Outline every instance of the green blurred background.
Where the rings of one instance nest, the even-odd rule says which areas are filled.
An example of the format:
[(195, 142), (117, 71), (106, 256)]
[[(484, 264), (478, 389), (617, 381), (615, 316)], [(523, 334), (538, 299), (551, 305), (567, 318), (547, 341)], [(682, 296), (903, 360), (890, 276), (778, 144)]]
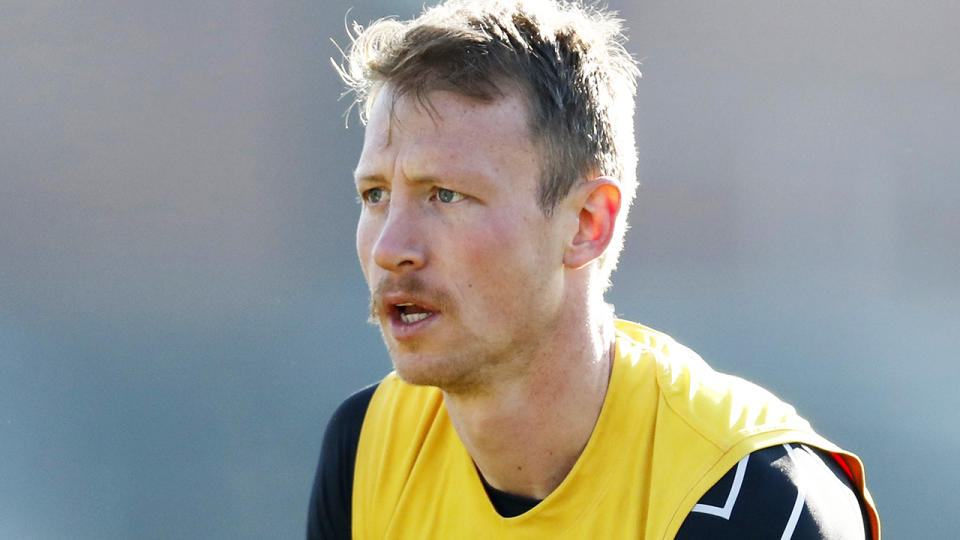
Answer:
[[(285, 538), (302, 536), (313, 469), (326, 419), (342, 397), (385, 374), (390, 365), (376, 329), (365, 323), (366, 290), (354, 254), (355, 195), (350, 178), (363, 132), (355, 116), (344, 130), (345, 100), (329, 60), (345, 40), (345, 21), (415, 13), (420, 1), (342, 3), (338, 1), (10, 1), (0, 3), (0, 538)], [(637, 117), (641, 188), (620, 270), (610, 295), (620, 315), (662, 329), (701, 353), (715, 367), (755, 380), (795, 405), (824, 434), (861, 455), (889, 538), (949, 538), (960, 528), (953, 492), (960, 483), (958, 405), (960, 333), (960, 62), (960, 5), (951, 1), (611, 1), (629, 27), (629, 49), (643, 62)]]

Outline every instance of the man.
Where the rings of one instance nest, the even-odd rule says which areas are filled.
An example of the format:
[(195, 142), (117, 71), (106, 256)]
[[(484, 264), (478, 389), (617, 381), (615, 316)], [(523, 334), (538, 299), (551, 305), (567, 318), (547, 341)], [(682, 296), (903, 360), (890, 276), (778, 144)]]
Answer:
[(396, 372), (346, 400), (328, 424), (310, 505), (310, 538), (879, 538), (879, 524), (858, 459), (814, 433), (792, 408), (751, 383), (713, 372), (692, 352), (663, 334), (631, 322), (615, 320), (603, 297), (622, 245), (627, 212), (636, 189), (632, 107), (637, 68), (622, 46), (619, 25), (608, 13), (550, 1), (447, 2), (408, 22), (382, 21), (358, 32), (342, 75), (357, 95), (368, 124), (355, 178), (362, 204), (357, 233), (358, 254), (371, 294), (371, 316), (381, 329)]

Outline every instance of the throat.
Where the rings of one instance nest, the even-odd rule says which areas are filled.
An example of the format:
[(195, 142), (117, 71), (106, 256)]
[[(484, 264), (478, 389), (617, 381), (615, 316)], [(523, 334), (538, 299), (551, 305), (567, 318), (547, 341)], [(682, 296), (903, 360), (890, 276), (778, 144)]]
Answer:
[(595, 354), (596, 360), (577, 362), (562, 369), (534, 370), (523, 377), (508, 381), (501, 381), (488, 392), (467, 395), (448, 391), (444, 392), (448, 413), (456, 431), (486, 483), (491, 487), (510, 494), (536, 500), (544, 499), (562, 484), (585, 450), (600, 417), (612, 368), (612, 355), (605, 351), (607, 344), (603, 344)]

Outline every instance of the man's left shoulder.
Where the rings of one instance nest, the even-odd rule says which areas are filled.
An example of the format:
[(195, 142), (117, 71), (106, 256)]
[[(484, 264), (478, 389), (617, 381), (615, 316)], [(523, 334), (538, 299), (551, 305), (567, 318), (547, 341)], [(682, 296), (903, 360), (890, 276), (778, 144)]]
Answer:
[[(660, 396), (670, 411), (704, 438), (722, 448), (730, 448), (745, 438), (761, 433), (780, 430), (785, 432), (812, 433), (809, 423), (799, 415), (793, 407), (762, 387), (741, 378), (714, 370), (697, 353), (665, 334), (628, 321), (618, 321), (618, 347), (623, 355), (646, 356), (653, 367)], [(807, 439), (787, 436), (779, 442)], [(630, 362), (637, 366), (643, 362)]]
[(701, 497), (681, 526), (676, 538), (712, 538), (717, 540), (747, 538), (835, 539), (842, 540), (865, 538), (870, 522), (867, 516), (865, 502), (845, 470), (831, 453), (805, 445), (788, 443), (758, 450), (746, 456)]

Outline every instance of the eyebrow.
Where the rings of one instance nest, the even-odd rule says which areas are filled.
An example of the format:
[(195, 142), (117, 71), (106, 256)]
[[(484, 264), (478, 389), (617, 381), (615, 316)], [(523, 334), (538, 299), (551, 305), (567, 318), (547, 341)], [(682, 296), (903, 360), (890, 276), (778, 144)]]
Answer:
[[(355, 184), (368, 183), (382, 183), (387, 184), (392, 183), (385, 179), (382, 175), (377, 173), (357, 175), (355, 173), (354, 178)], [(413, 178), (407, 178), (406, 182), (410, 184), (420, 184), (439, 183), (442, 181), (439, 177), (431, 175), (427, 175)]]
[(385, 183), (383, 176), (379, 174), (370, 174), (358, 175), (355, 171), (354, 176), (354, 184), (367, 183)]

